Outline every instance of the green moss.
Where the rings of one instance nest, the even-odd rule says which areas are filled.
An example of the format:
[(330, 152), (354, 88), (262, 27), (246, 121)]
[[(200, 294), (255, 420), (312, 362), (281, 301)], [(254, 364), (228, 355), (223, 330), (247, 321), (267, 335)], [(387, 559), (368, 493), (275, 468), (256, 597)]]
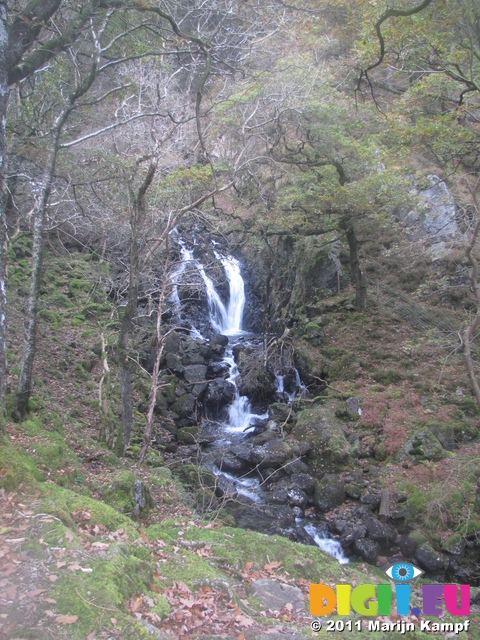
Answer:
[(8, 440), (5, 438), (0, 441), (0, 487), (8, 491), (14, 490), (21, 484), (32, 487), (39, 481), (43, 480), (43, 476), (36, 466), (31, 457), (17, 451)]
[(138, 530), (131, 520), (110, 506), (102, 502), (85, 495), (81, 495), (70, 490), (53, 485), (45, 485), (44, 489), (43, 506), (38, 510), (40, 511), (43, 507), (47, 512), (56, 514), (62, 521), (72, 523), (71, 513), (80, 510), (86, 511), (91, 515), (90, 524), (99, 524), (105, 526), (108, 530), (113, 531), (123, 529), (130, 538), (135, 539), (138, 537)]
[(86, 320), (84, 315), (81, 313), (75, 313), (72, 319), (71, 324), (72, 328), (83, 326)]
[[(57, 601), (56, 610), (63, 614), (79, 616), (77, 622), (68, 626), (68, 638), (84, 640), (90, 632), (103, 627), (105, 614), (115, 617), (117, 629), (133, 628), (133, 637), (140, 638), (144, 636), (141, 625), (134, 625), (132, 618), (124, 613), (124, 603), (136, 593), (145, 593), (149, 588), (152, 581), (152, 570), (146, 563), (130, 555), (125, 556), (119, 548), (115, 549), (115, 545), (111, 545), (109, 553), (114, 553), (114, 560), (96, 560), (80, 563), (86, 568), (91, 569), (91, 573), (65, 571), (61, 573), (52, 597)], [(160, 605), (160, 610), (166, 611), (166, 606)]]
[(91, 283), (83, 278), (74, 278), (69, 281), (68, 286), (69, 296), (72, 298), (77, 298), (80, 292), (88, 292), (91, 287)]

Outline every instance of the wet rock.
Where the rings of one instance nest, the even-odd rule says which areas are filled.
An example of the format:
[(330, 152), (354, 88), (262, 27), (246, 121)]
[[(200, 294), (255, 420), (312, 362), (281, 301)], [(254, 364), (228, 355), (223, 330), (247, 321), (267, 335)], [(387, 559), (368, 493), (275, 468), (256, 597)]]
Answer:
[(207, 368), (205, 365), (199, 364), (195, 364), (184, 367), (184, 377), (187, 382), (192, 383), (197, 383), (205, 381), (206, 378)]
[(219, 362), (213, 362), (208, 365), (207, 370), (207, 378), (211, 379), (216, 378), (220, 378), (228, 376), (229, 372), (229, 368), (227, 364)]
[(444, 560), (442, 555), (436, 551), (428, 544), (424, 544), (416, 550), (415, 557), (417, 564), (423, 569), (433, 572), (443, 569), (444, 565)]
[(274, 403), (269, 405), (268, 411), (269, 413), (269, 420), (272, 420), (279, 424), (282, 424), (291, 422), (294, 420), (295, 414), (291, 407), (284, 403)]
[(227, 336), (220, 334), (215, 334), (212, 339), (212, 342), (217, 345), (219, 345), (223, 347), (227, 347), (229, 340)]
[(326, 513), (344, 502), (346, 497), (344, 485), (339, 476), (335, 474), (326, 474), (315, 486), (314, 501), (316, 508), (322, 513)]
[(407, 442), (402, 449), (403, 457), (408, 457), (414, 460), (428, 460), (437, 461), (445, 457), (445, 452), (442, 446), (430, 429), (425, 428), (416, 432)]
[(203, 382), (205, 383), (199, 383), (191, 385), (190, 390), (190, 391), (197, 399), (197, 400), (201, 401), (204, 394), (208, 386), (208, 382)]
[(355, 524), (353, 528), (350, 524), (341, 535), (340, 541), (343, 547), (348, 547), (352, 545), (355, 541), (366, 538), (367, 531), (365, 526), (359, 524)]
[(215, 418), (220, 417), (224, 408), (234, 400), (236, 391), (235, 387), (232, 383), (226, 380), (216, 379), (209, 383), (204, 400), (208, 415)]
[(399, 538), (398, 545), (402, 553), (406, 557), (412, 557), (419, 546), (425, 542), (425, 538), (420, 534), (415, 533), (405, 534)]
[(236, 474), (244, 471), (247, 467), (244, 461), (230, 454), (226, 453), (227, 454), (217, 454), (214, 459), (216, 465), (220, 470)]
[(305, 598), (302, 592), (299, 588), (276, 581), (268, 579), (259, 579), (251, 583), (251, 591), (253, 596), (259, 599), (262, 604), (266, 609), (278, 611), (285, 608), (288, 604), (292, 605), (294, 611), (305, 611)]
[(292, 455), (292, 450), (290, 446), (281, 439), (274, 439), (264, 445), (253, 447), (252, 454), (252, 458), (255, 463), (259, 465), (259, 468), (266, 468), (268, 467), (277, 468), (283, 465)]
[(368, 539), (360, 538), (353, 541), (353, 549), (356, 554), (371, 564), (375, 564), (380, 550), (379, 545), (375, 541)]

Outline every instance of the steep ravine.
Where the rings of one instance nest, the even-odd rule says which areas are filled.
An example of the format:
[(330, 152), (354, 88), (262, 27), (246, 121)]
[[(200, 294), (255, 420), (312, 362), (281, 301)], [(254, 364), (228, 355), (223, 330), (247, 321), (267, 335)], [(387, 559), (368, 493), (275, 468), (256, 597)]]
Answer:
[[(202, 462), (201, 482), (195, 483), (205, 507), (225, 508), (239, 526), (282, 535), (310, 544), (333, 538), (338, 553), (340, 543), (348, 555), (383, 565), (387, 558), (404, 558), (416, 563), (436, 578), (459, 579), (473, 583), (478, 579), (471, 567), (474, 549), (465, 547), (464, 554), (439, 552), (426, 537), (413, 531), (415, 523), (410, 524), (405, 492), (385, 491), (381, 466), (372, 455), (367, 464), (359, 442), (352, 438), (352, 427), (361, 412), (360, 402), (353, 397), (343, 402), (344, 414), (306, 396), (295, 365), (309, 378), (309, 365), (300, 348), (296, 350), (289, 331), (282, 336), (256, 333), (257, 327), (269, 324), (257, 316), (251, 304), (247, 322), (238, 309), (244, 308), (250, 285), (247, 279), (244, 288), (241, 263), (230, 255), (230, 249), (202, 235), (179, 245), (184, 262), (178, 273), (177, 321), (194, 332), (179, 332), (167, 343), (165, 362), (172, 385), (169, 398), (164, 394), (166, 414), (175, 422), (175, 438), (180, 445), (175, 455), (185, 461)], [(323, 330), (314, 319), (308, 321), (299, 344), (311, 344), (315, 351), (323, 342)], [(266, 367), (264, 357), (266, 345), (268, 354)]]

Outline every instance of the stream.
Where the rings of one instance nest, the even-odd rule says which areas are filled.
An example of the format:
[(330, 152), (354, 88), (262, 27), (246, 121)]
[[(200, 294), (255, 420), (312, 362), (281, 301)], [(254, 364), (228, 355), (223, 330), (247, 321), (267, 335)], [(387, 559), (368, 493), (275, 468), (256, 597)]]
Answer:
[[(252, 348), (261, 353), (262, 337), (243, 329), (243, 320), (246, 297), (240, 262), (234, 256), (222, 254), (217, 248), (217, 243), (212, 242), (215, 259), (222, 266), (228, 286), (228, 299), (224, 301), (202, 263), (194, 257), (194, 249), (189, 249), (183, 239), (177, 238), (181, 259), (174, 269), (172, 276), (174, 284), (170, 302), (174, 303), (179, 319), (182, 315), (182, 305), (178, 292), (178, 287), (183, 277), (194, 268), (200, 276), (205, 288), (208, 304), (208, 319), (214, 334), (225, 337), (225, 350), (217, 368), (224, 373), (224, 379), (231, 391), (231, 401), (224, 407), (206, 408), (206, 423), (214, 429), (215, 437), (213, 442), (203, 448), (202, 464), (215, 474), (220, 491), (226, 498), (226, 510), (234, 516), (237, 525), (262, 530), (262, 517), (267, 509), (266, 479), (259, 466), (247, 471), (235, 468), (225, 451), (238, 451), (241, 459), (241, 451), (250, 436), (258, 430), (265, 430), (269, 415), (268, 411), (256, 413), (250, 398), (240, 393), (237, 383), (240, 374), (235, 355), (236, 348)], [(308, 544), (314, 544), (343, 564), (348, 562), (338, 541), (331, 538), (325, 526), (305, 518), (303, 509), (297, 506), (292, 510), (295, 517), (292, 523), (285, 517), (282, 532), (292, 538)], [(288, 372), (275, 372), (276, 401), (290, 404), (297, 397), (307, 393), (296, 368), (292, 367)], [(191, 337), (208, 341), (197, 328), (190, 320)], [(285, 508), (277, 506), (280, 517), (284, 516)], [(252, 513), (257, 522), (252, 525)]]

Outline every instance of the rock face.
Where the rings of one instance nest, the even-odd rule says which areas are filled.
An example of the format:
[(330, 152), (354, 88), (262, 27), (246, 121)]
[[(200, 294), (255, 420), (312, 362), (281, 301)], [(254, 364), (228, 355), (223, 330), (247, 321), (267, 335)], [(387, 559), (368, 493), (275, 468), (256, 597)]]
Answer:
[(442, 446), (438, 440), (428, 428), (417, 431), (407, 442), (402, 449), (403, 456), (419, 460), (431, 460), (436, 461), (445, 457), (445, 452)]
[(422, 189), (414, 189), (413, 193), (418, 196), (420, 203), (416, 209), (401, 208), (393, 214), (412, 232), (416, 238), (424, 238), (428, 243), (435, 246), (433, 253), (434, 257), (440, 256), (445, 249), (445, 242), (458, 236), (459, 231), (456, 219), (456, 213), (454, 200), (445, 183), (440, 177), (432, 174), (427, 177), (427, 187)]

